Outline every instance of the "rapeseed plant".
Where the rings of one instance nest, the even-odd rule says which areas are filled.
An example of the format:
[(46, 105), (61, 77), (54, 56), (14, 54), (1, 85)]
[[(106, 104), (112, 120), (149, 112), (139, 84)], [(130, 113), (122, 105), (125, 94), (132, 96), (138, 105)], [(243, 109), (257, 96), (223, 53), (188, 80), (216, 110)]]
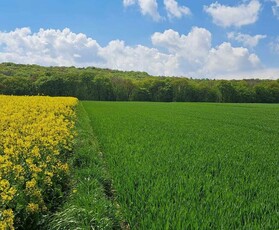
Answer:
[(69, 167), (67, 163), (67, 156), (71, 153), (74, 137), (75, 113), (74, 108), (78, 102), (76, 98), (55, 98), (38, 96), (32, 97), (4, 96), (0, 96), (0, 230), (10, 229), (14, 229), (17, 223), (23, 225), (30, 214), (38, 217), (57, 206), (49, 201), (55, 200), (54, 197), (63, 194), (69, 175)]

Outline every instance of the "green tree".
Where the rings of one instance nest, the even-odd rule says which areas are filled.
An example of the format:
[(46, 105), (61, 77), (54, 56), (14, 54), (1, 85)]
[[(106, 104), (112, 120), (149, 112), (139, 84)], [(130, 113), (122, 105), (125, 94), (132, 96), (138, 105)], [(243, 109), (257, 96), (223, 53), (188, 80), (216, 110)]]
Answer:
[(221, 102), (227, 102), (232, 103), (230, 102), (235, 102), (237, 101), (236, 96), (236, 91), (232, 83), (228, 81), (221, 81), (218, 86), (218, 88), (221, 94)]
[(123, 78), (121, 77), (112, 77), (111, 80), (113, 91), (114, 94), (117, 101), (126, 101), (130, 100), (130, 98), (135, 87), (135, 86), (132, 81), (133, 80)]
[(115, 100), (115, 96), (113, 90), (112, 84), (110, 79), (106, 77), (95, 77), (93, 81), (92, 90), (92, 92), (91, 92), (93, 96), (92, 98), (93, 100), (104, 101), (110, 101)]
[(135, 101), (151, 101), (151, 95), (148, 89), (147, 88), (139, 87), (141, 88), (136, 88), (133, 93), (132, 96), (132, 100)]

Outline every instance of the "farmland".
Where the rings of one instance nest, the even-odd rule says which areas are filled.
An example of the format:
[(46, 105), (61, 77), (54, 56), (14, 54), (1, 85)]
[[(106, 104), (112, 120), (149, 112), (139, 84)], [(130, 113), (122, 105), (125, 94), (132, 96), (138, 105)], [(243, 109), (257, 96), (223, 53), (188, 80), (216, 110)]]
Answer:
[(114, 195), (120, 207), (123, 217), (131, 229), (195, 229), (217, 228), (232, 229), (238, 228), (255, 229), (279, 229), (278, 219), (279, 201), (278, 191), (279, 159), (279, 106), (263, 104), (231, 104), (179, 103), (89, 102), (82, 102), (87, 112), (105, 160), (107, 169), (113, 181)]
[(0, 96), (0, 229), (90, 229), (209, 229), (278, 229), (279, 198), (278, 194), (279, 156), (279, 126), (278, 122), (279, 106), (275, 104), (235, 104), (189, 103), (121, 102), (100, 102), (86, 101), (80, 102), (75, 98), (35, 96), (30, 97)]
[(43, 222), (43, 217), (56, 209), (64, 198), (69, 185), (70, 178), (69, 171), (68, 158), (71, 154), (74, 139), (73, 130), (76, 118), (74, 108), (78, 102), (76, 98), (25, 97), (9, 96), (4, 96), (0, 95), (0, 191), (0, 229), (35, 229), (38, 224)]

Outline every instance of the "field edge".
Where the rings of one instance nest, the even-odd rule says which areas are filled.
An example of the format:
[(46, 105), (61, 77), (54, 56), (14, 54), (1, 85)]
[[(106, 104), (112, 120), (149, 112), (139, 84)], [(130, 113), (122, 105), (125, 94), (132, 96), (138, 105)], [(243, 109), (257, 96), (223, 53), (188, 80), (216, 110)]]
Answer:
[(80, 101), (76, 109), (77, 113), (76, 132), (77, 130), (77, 135), (74, 147), (74, 152), (73, 156), (70, 160), (70, 164), (72, 168), (73, 181), (74, 185), (70, 196), (61, 209), (52, 216), (48, 224), (47, 229), (121, 229), (118, 212), (115, 204), (113, 195), (111, 193), (111, 180), (106, 170), (105, 163), (99, 148), (98, 142), (93, 132), (90, 122), (90, 120), (81, 102)]

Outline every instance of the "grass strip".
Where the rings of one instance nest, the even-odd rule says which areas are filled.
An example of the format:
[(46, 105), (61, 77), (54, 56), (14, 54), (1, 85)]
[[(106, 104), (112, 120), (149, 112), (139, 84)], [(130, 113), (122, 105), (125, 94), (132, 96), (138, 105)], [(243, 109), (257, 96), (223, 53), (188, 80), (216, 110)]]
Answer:
[(77, 109), (78, 120), (76, 124), (77, 132), (78, 134), (74, 148), (74, 156), (70, 159), (73, 170), (73, 180), (74, 184), (73, 189), (67, 201), (60, 210), (54, 214), (48, 224), (47, 229), (53, 229), (57, 230), (62, 229), (120, 229), (119, 221), (116, 207), (114, 204), (114, 200), (111, 187), (111, 179), (106, 171), (104, 162), (97, 141), (95, 137), (87, 114), (83, 107), (82, 103), (80, 102)]

